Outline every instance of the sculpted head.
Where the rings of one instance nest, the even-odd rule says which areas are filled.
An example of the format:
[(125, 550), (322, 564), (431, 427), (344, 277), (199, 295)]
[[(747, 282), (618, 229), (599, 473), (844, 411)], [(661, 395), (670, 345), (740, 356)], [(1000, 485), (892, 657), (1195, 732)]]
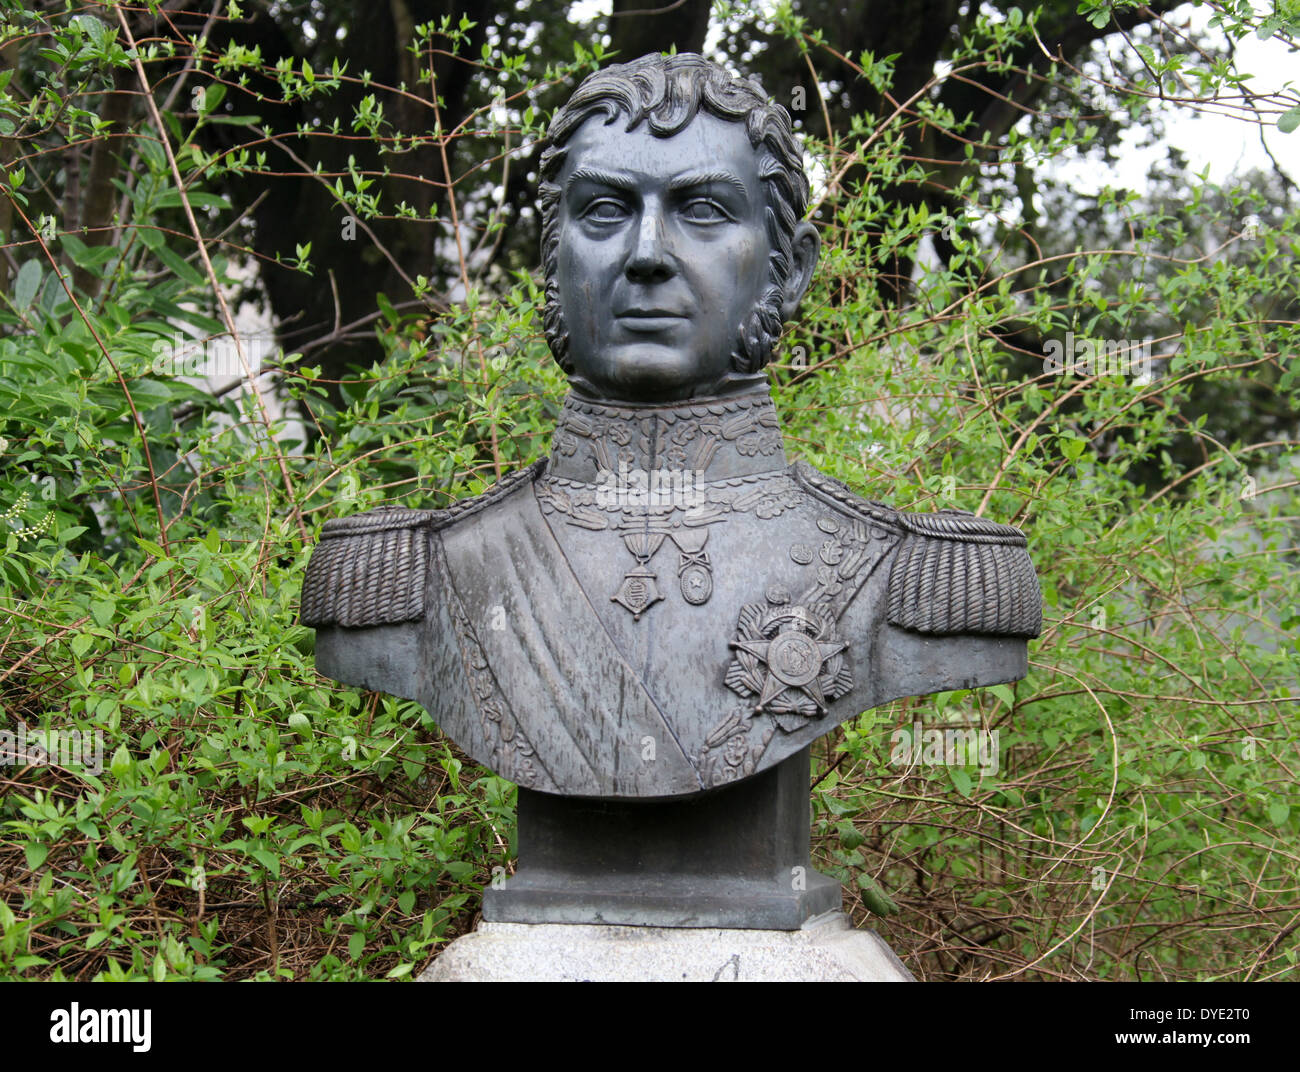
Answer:
[(545, 333), (554, 356), (576, 387), (595, 396), (627, 401), (664, 402), (728, 393), (759, 383), (784, 321), (792, 316), (811, 278), (820, 246), (815, 228), (804, 220), (810, 190), (787, 111), (769, 102), (759, 88), (695, 54), (651, 55), (589, 76), (552, 120), (541, 161), (542, 252), (546, 280)]

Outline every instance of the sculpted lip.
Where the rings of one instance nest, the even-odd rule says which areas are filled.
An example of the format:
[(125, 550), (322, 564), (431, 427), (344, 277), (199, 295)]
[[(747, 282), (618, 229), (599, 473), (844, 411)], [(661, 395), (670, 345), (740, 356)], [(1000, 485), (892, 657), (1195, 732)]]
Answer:
[(651, 334), (672, 328), (688, 319), (685, 315), (659, 308), (628, 308), (616, 312), (616, 321), (627, 331), (640, 334)]

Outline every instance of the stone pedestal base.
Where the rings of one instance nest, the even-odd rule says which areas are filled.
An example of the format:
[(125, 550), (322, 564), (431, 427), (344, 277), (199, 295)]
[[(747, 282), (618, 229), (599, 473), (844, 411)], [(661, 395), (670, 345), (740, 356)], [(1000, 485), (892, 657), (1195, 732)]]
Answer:
[(911, 975), (881, 938), (870, 930), (855, 930), (846, 915), (834, 910), (809, 920), (798, 930), (770, 930), (559, 924), (482, 923), (474, 932), (451, 943), (418, 978), (426, 982), (483, 981), (582, 981), (605, 982), (660, 981), (914, 981)]
[(483, 891), (483, 920), (493, 923), (798, 930), (808, 919), (842, 907), (840, 882), (813, 870), (810, 860), (810, 752), (807, 747), (773, 768), (741, 781), (692, 796), (667, 800), (603, 800), (539, 793), (520, 786), (518, 793), (519, 868), (514, 876)]

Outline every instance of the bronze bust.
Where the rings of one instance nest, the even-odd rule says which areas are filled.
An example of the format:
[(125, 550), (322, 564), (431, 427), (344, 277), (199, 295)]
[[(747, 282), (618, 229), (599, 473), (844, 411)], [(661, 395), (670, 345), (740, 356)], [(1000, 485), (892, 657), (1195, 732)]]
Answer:
[(549, 456), (445, 510), (384, 508), (327, 523), (304, 580), (300, 619), (317, 630), (316, 665), (327, 677), (420, 701), (467, 754), (507, 779), (540, 793), (604, 799), (683, 797), (753, 777), (793, 757), (840, 722), (897, 697), (1019, 680), (1027, 671), (1027, 640), (1040, 631), (1040, 591), (1021, 531), (959, 511), (912, 515), (855, 496), (846, 486), (787, 456), (763, 369), (813, 275), (820, 240), (805, 215), (810, 190), (788, 114), (756, 86), (695, 55), (651, 56), (593, 73), (554, 117), (541, 163), (547, 339), (571, 383)]

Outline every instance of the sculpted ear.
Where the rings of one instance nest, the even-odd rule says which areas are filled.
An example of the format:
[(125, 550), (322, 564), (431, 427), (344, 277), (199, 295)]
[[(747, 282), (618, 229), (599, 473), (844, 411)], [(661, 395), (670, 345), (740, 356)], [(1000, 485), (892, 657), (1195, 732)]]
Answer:
[(802, 297), (810, 283), (820, 251), (820, 239), (816, 228), (808, 221), (802, 221), (796, 226), (793, 238), (791, 270), (783, 288), (783, 299), (781, 307), (782, 320), (789, 320), (794, 314)]

